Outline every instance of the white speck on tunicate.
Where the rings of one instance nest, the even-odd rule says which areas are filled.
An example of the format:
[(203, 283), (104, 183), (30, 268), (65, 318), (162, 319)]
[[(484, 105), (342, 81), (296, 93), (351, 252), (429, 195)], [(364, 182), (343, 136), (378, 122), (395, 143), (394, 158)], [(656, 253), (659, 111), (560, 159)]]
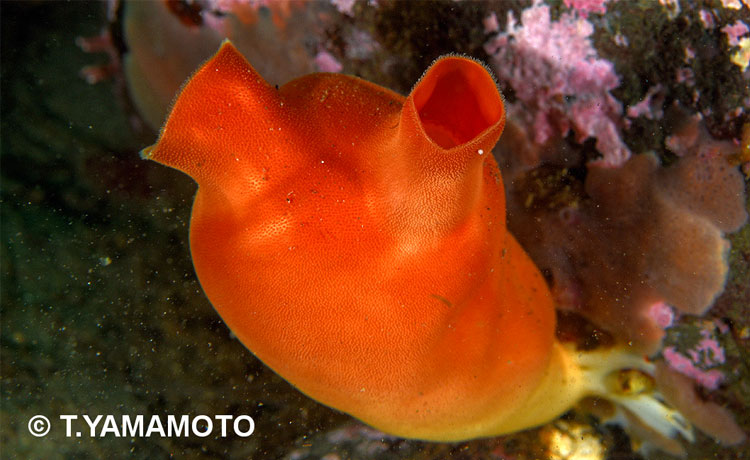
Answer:
[(479, 149), (478, 152), (479, 155), (483, 155), (484, 153), (483, 149)]

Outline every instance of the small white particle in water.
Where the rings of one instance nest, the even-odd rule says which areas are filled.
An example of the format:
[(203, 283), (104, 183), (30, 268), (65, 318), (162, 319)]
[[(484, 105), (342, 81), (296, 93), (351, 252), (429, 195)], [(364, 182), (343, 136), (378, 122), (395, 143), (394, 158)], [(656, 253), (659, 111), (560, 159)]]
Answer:
[(481, 149), (479, 149), (478, 152), (479, 155), (483, 155), (484, 151)]

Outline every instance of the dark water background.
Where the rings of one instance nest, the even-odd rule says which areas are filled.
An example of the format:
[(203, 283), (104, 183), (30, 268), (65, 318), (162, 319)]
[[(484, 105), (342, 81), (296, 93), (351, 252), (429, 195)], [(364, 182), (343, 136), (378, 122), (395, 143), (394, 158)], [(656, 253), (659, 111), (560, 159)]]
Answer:
[[(84, 66), (108, 61), (105, 54), (85, 54), (75, 44), (76, 37), (97, 35), (107, 22), (103, 2), (2, 2), (2, 254), (2, 415), (0, 437), (3, 458), (104, 458), (108, 457), (163, 458), (173, 453), (182, 458), (273, 457), (282, 455), (307, 434), (349, 418), (310, 402), (252, 357), (230, 334), (201, 292), (193, 272), (187, 244), (188, 222), (194, 186), (188, 177), (139, 159), (137, 151), (154, 141), (153, 133), (138, 134), (132, 130), (114, 81), (89, 86), (78, 74)], [(59, 414), (99, 414), (249, 414), (257, 421), (256, 434), (249, 438), (118, 439), (67, 438)], [(53, 428), (45, 438), (34, 438), (28, 432), (26, 422), (37, 413), (51, 418)]]

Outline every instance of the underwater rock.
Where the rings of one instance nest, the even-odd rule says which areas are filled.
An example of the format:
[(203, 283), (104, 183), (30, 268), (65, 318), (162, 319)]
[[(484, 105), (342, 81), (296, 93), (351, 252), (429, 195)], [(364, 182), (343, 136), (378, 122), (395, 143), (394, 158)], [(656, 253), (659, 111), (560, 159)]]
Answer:
[[(733, 148), (709, 158), (696, 148), (669, 167), (661, 167), (653, 154), (635, 155), (620, 168), (609, 168), (597, 163), (589, 164), (583, 194), (552, 207), (543, 198), (529, 205), (536, 192), (529, 185), (534, 176), (518, 167), (518, 175), (509, 177), (509, 211), (513, 216), (509, 223), (511, 229), (543, 271), (550, 272), (552, 287), (560, 308), (576, 311), (618, 338), (648, 353), (658, 350), (663, 331), (648, 312), (654, 304), (665, 302), (687, 313), (702, 314), (723, 289), (727, 270), (726, 253), (729, 246), (722, 233), (735, 230), (745, 222), (747, 216), (744, 206), (744, 185), (740, 172), (727, 162)], [(561, 157), (547, 161), (561, 163), (566, 161)], [(501, 152), (501, 157), (514, 154), (511, 150)], [(502, 150), (516, 148), (503, 142)]]
[[(659, 352), (665, 328), (672, 324), (674, 315), (668, 304), (679, 312), (700, 315), (707, 311), (724, 288), (728, 268), (727, 257), (729, 245), (723, 233), (738, 230), (747, 220), (744, 183), (738, 167), (730, 165), (739, 148), (735, 143), (714, 140), (694, 118), (667, 143), (682, 156), (670, 166), (661, 166), (655, 155), (649, 153), (632, 156), (621, 168), (610, 168), (597, 161), (589, 163), (582, 183), (580, 170), (570, 171), (566, 165), (575, 165), (579, 159), (562, 145), (539, 146), (528, 139), (524, 130), (508, 122), (509, 139), (500, 142), (498, 152), (508, 189), (509, 227), (547, 276), (558, 308), (571, 311), (588, 319), (598, 329), (633, 350), (652, 355)], [(701, 430), (726, 444), (736, 444), (745, 438), (729, 412), (713, 403), (701, 401), (691, 380), (658, 363), (657, 388)], [(644, 445), (676, 454), (685, 453), (678, 444), (625, 413), (620, 419)]]

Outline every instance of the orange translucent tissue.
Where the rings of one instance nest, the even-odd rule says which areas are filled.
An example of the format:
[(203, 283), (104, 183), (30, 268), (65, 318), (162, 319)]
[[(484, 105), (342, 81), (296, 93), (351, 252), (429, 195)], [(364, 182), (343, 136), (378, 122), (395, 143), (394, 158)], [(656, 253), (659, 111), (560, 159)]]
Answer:
[(618, 401), (606, 375), (626, 366), (650, 371), (648, 362), (626, 354), (582, 354), (556, 341), (554, 305), (541, 273), (506, 229), (505, 202), (502, 180), (491, 151), (506, 123), (503, 102), (493, 79), (479, 62), (457, 56), (442, 57), (429, 68), (407, 98), (355, 77), (333, 74), (310, 74), (276, 89), (263, 80), (228, 41), (217, 54), (200, 68), (185, 85), (155, 145), (143, 151), (145, 157), (188, 173), (199, 185), (192, 213), (190, 244), (196, 272), (209, 299), (237, 337), (268, 366), (315, 400), (350, 414), (379, 429), (404, 437), (432, 440), (459, 440), (516, 431), (552, 420), (589, 393)]

